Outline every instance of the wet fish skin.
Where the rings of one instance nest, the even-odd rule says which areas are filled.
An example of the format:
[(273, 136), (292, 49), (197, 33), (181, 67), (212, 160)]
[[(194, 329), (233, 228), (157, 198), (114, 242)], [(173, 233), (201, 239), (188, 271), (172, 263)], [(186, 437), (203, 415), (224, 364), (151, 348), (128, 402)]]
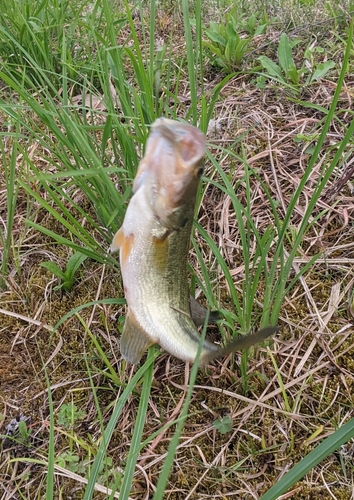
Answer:
[[(200, 335), (191, 317), (187, 276), (187, 263), (197, 190), (203, 169), (202, 165), (205, 151), (205, 135), (197, 128), (176, 121), (160, 118), (154, 122), (146, 147), (146, 153), (139, 166), (133, 187), (133, 196), (128, 206), (122, 226), (113, 238), (111, 251), (120, 250), (120, 261), (124, 288), (128, 309), (120, 344), (121, 354), (129, 363), (138, 363), (149, 345), (157, 343), (174, 356), (184, 361), (195, 362), (200, 340)], [(234, 350), (245, 348), (267, 337), (276, 331), (275, 327), (270, 327), (255, 334), (232, 342), (224, 347), (205, 340), (199, 362), (201, 366)]]

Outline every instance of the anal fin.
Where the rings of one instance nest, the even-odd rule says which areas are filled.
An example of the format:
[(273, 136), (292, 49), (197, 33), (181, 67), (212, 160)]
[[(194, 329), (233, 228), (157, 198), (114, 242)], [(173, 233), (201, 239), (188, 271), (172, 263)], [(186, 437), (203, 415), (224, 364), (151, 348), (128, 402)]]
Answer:
[(133, 313), (129, 309), (126, 317), (120, 342), (120, 351), (124, 359), (130, 363), (137, 364), (145, 352), (153, 343), (137, 322)]

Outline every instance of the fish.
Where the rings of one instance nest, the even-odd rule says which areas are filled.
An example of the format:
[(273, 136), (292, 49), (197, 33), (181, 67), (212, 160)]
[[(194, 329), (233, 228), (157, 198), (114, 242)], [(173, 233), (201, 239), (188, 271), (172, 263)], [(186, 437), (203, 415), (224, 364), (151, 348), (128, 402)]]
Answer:
[[(153, 124), (147, 141), (145, 154), (140, 163), (133, 184), (133, 195), (128, 205), (122, 225), (113, 238), (110, 249), (112, 253), (119, 250), (119, 256), (124, 292), (127, 304), (127, 312), (120, 341), (120, 351), (123, 358), (133, 364), (139, 363), (146, 350), (153, 344), (158, 344), (168, 353), (185, 362), (193, 363), (196, 359), (201, 336), (196, 326), (204, 323), (206, 310), (197, 308), (189, 294), (187, 262), (198, 188), (203, 172), (203, 163), (206, 147), (206, 137), (198, 128), (182, 122), (159, 117)], [(204, 339), (199, 360), (201, 366), (237, 350), (242, 350), (272, 335), (278, 328), (270, 326), (252, 335), (243, 336), (223, 346)], [(193, 309), (198, 309), (196, 323), (192, 317)], [(213, 321), (218, 319), (218, 315), (214, 313)]]

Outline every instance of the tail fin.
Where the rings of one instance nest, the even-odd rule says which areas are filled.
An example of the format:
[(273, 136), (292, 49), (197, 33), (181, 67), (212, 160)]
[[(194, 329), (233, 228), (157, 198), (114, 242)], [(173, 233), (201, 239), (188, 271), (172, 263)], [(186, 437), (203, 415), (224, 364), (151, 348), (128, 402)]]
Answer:
[(260, 330), (254, 334), (245, 335), (234, 340), (225, 346), (220, 348), (217, 352), (212, 352), (206, 355), (200, 360), (200, 364), (204, 365), (212, 361), (217, 358), (225, 356), (235, 351), (241, 351), (246, 349), (257, 343), (262, 341), (274, 334), (279, 330), (279, 327), (270, 326)]

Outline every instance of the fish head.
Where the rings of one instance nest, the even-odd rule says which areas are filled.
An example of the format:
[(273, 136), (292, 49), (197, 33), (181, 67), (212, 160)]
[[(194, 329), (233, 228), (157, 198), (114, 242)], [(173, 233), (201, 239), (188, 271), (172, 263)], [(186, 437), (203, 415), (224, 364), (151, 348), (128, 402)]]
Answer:
[(147, 142), (145, 156), (141, 162), (134, 182), (133, 191), (136, 192), (141, 186), (145, 185), (149, 194), (150, 205), (154, 214), (162, 224), (167, 224), (169, 219), (175, 212), (184, 207), (189, 207), (193, 213), (198, 185), (203, 172), (203, 161), (206, 143), (205, 135), (198, 128), (177, 121), (161, 118), (153, 123), (150, 135)]

